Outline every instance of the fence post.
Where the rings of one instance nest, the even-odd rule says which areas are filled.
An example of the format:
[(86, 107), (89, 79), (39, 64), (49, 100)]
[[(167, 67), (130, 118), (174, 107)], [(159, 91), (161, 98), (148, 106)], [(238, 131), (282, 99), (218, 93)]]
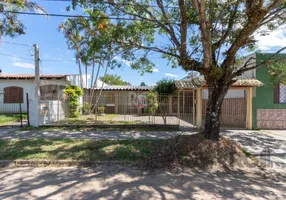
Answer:
[(26, 93), (26, 97), (27, 111), (27, 124), (30, 125), (30, 121), (29, 110), (29, 97), (28, 93)]
[(195, 95), (195, 90), (193, 90), (192, 93), (192, 98), (193, 96), (192, 102), (193, 106), (192, 104), (192, 122), (193, 128), (196, 123), (195, 114), (196, 116), (195, 110), (196, 112), (195, 103), (196, 102)]
[(199, 130), (202, 126), (202, 100), (203, 102), (202, 95), (202, 89), (200, 88), (196, 90), (196, 109), (197, 107), (196, 111), (197, 109), (196, 118), (196, 125)]
[(21, 127), (23, 127), (23, 123), (22, 112), (21, 101), (19, 104), (20, 111), (20, 115)]

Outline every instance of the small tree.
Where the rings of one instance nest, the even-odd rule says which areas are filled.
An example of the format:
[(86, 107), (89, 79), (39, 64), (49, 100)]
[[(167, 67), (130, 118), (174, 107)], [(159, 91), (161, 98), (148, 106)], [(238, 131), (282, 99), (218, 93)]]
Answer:
[(109, 85), (120, 85), (118, 86), (125, 85), (129, 85), (131, 84), (127, 82), (122, 79), (121, 76), (113, 74), (107, 74), (104, 76), (100, 77), (100, 80), (104, 82)]
[(147, 86), (145, 82), (141, 82), (140, 85), (141, 86)]
[(173, 79), (169, 79), (165, 78), (161, 80), (159, 80), (156, 84), (156, 85), (153, 90), (156, 92), (159, 105), (158, 107), (159, 111), (162, 115), (163, 120), (165, 125), (167, 122), (167, 117), (169, 109), (169, 95), (171, 95), (175, 94), (174, 80)]
[[(157, 93), (153, 91), (150, 91), (146, 96), (148, 108), (147, 106), (147, 112), (151, 113), (154, 116), (158, 108), (159, 104), (158, 105), (158, 100)], [(150, 115), (149, 117), (149, 122), (150, 120)]]
[(83, 93), (82, 89), (77, 86), (69, 85), (64, 89), (64, 93), (67, 95), (68, 99), (68, 105), (71, 119), (72, 118), (76, 118), (78, 117), (80, 113), (79, 112), (79, 97), (83, 95)]
[(175, 94), (175, 90), (174, 81), (173, 79), (163, 78), (164, 79), (160, 80), (157, 82), (155, 87), (154, 88), (154, 92), (155, 90), (158, 94), (162, 94), (171, 95)]

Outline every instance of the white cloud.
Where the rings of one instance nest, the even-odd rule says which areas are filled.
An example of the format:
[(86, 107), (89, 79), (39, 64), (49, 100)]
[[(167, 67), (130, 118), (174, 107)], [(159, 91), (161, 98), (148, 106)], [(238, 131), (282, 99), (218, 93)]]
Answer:
[(270, 35), (262, 36), (257, 34), (254, 36), (257, 41), (258, 41), (257, 43), (260, 50), (269, 50), (274, 47), (282, 47), (286, 46), (286, 29), (281, 29), (274, 31), (269, 34)]
[(178, 75), (169, 73), (165, 73), (166, 76), (173, 77), (178, 77)]
[(159, 72), (159, 69), (157, 68), (153, 68), (152, 71), (155, 72)]
[(14, 61), (13, 66), (29, 69), (34, 69), (34, 67), (35, 69), (34, 64), (32, 64), (25, 62), (15, 62)]
[(132, 62), (128, 61), (117, 56), (115, 57), (114, 58), (114, 59), (125, 64), (126, 65), (130, 67)]

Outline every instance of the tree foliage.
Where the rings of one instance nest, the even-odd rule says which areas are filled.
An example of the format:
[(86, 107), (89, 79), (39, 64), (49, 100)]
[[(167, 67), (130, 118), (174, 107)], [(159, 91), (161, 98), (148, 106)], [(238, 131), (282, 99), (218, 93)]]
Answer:
[(69, 85), (64, 90), (64, 94), (67, 95), (68, 105), (71, 119), (72, 118), (76, 118), (78, 117), (80, 113), (79, 112), (79, 97), (83, 95), (83, 93), (82, 89), (77, 86)]
[(144, 82), (142, 82), (141, 81), (140, 86), (146, 86), (148, 85)]
[(0, 37), (4, 36), (15, 37), (19, 35), (25, 34), (25, 26), (22, 21), (18, 18), (18, 14), (14, 12), (14, 13), (9, 11), (15, 11), (28, 10), (32, 12), (39, 12), (47, 14), (46, 10), (41, 6), (36, 3), (29, 0), (2, 0), (0, 3)]
[(153, 90), (159, 94), (170, 95), (174, 94), (176, 91), (174, 83), (174, 80), (173, 79), (163, 78), (163, 79), (158, 81), (156, 84), (156, 85)]
[(130, 83), (125, 81), (121, 78), (121, 76), (113, 74), (107, 74), (104, 76), (100, 77), (100, 80), (109, 85), (116, 85), (120, 86), (123, 85), (121, 86), (126, 85), (130, 85)]
[(158, 102), (158, 97), (156, 92), (152, 91), (148, 92), (146, 95), (147, 103), (148, 107), (147, 108), (148, 112), (152, 114), (153, 115), (155, 114), (157, 110), (159, 105)]
[(113, 36), (110, 39), (115, 46), (123, 50), (123, 58), (131, 62), (131, 66), (136, 69), (150, 70), (152, 66), (152, 61), (148, 55), (153, 54), (158, 54), (170, 61), (173, 67), (181, 67), (187, 71), (193, 70), (198, 72), (203, 75), (208, 86), (209, 98), (206, 111), (205, 130), (205, 136), (210, 139), (217, 140), (219, 136), (219, 115), (224, 97), (231, 86), (235, 81), (234, 78), (242, 74), (246, 71), (259, 67), (261, 64), (252, 64), (250, 59), (243, 64), (239, 66), (238, 63), (243, 53), (255, 50), (256, 42), (253, 35), (266, 35), (279, 28), (285, 24), (286, 4), (286, 0), (239, 0), (235, 1), (229, 0), (222, 1), (212, 0), (134, 0), (103, 1), (99, 0), (93, 0), (89, 1), (81, 0), (73, 0), (73, 7), (80, 6), (89, 7), (93, 9), (97, 9), (105, 13), (107, 17), (115, 16), (118, 20), (113, 20), (114, 28), (108, 32)]
[(278, 63), (274, 65), (271, 65), (269, 68), (269, 72), (271, 76), (272, 82), (274, 84), (281, 84), (279, 83), (286, 85), (286, 64), (284, 63)]

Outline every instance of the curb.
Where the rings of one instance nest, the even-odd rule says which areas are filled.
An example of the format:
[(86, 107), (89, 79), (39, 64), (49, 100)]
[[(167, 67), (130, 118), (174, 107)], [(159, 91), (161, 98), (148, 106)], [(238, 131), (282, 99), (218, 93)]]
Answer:
[(69, 167), (73, 166), (82, 167), (95, 167), (101, 165), (121, 165), (132, 166), (136, 165), (136, 162), (124, 161), (82, 161), (62, 160), (0, 160), (0, 168), (9, 167), (44, 167), (48, 166), (59, 167)]

